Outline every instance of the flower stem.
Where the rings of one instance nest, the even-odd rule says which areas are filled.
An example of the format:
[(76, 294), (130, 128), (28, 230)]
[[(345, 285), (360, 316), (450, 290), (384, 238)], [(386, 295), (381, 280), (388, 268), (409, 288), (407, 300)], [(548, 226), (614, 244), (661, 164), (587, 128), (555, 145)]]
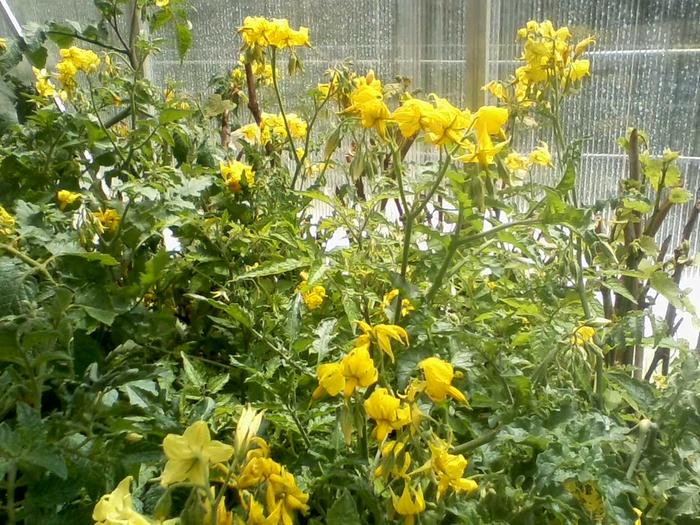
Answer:
[(276, 67), (276, 50), (273, 46), (271, 54), (272, 82), (277, 102), (283, 121), (287, 137), (292, 154), (297, 166), (297, 170), (302, 164), (297, 152), (287, 119), (278, 85)]

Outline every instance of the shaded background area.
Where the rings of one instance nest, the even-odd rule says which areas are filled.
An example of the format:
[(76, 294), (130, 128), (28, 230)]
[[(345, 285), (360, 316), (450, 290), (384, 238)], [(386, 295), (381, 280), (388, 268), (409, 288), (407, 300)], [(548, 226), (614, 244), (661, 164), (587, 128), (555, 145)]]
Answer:
[[(700, 188), (700, 0), (195, 0), (191, 0), (194, 46), (182, 64), (173, 51), (166, 51), (150, 63), (149, 74), (156, 82), (176, 81), (185, 90), (195, 92), (206, 90), (210, 77), (233, 66), (238, 55), (235, 31), (246, 15), (288, 18), (293, 26), (310, 26), (313, 49), (304, 52), (305, 74), (285, 82), (287, 89), (300, 94), (320, 81), (328, 66), (351, 57), (359, 71), (373, 68), (385, 82), (401, 75), (413, 79), (413, 86), (448, 97), (455, 104), (473, 108), (487, 101), (480, 87), (488, 80), (508, 77), (514, 70), (519, 52), (514, 33), (528, 20), (549, 18), (557, 25), (568, 25), (576, 40), (592, 34), (599, 40), (590, 52), (592, 75), (581, 94), (568, 101), (565, 129), (570, 138), (588, 137), (584, 145), (581, 175), (577, 183), (580, 199), (588, 204), (616, 194), (618, 181), (626, 172), (626, 160), (616, 141), (631, 125), (649, 132), (655, 155), (667, 147), (681, 151), (680, 164), (687, 188), (696, 194)], [(95, 17), (92, 0), (8, 0), (22, 24), (53, 19), (86, 22)], [(675, 207), (658, 239), (672, 235), (672, 246), (676, 245), (690, 208), (690, 204)], [(696, 231), (691, 240), (691, 252), (700, 252), (700, 236)], [(694, 302), (700, 306), (700, 286), (687, 277), (684, 286), (696, 284)], [(530, 147), (531, 137), (523, 136), (515, 146), (523, 151)], [(420, 160), (429, 153), (417, 149), (410, 158)], [(0, 35), (10, 34), (4, 20), (0, 20)]]

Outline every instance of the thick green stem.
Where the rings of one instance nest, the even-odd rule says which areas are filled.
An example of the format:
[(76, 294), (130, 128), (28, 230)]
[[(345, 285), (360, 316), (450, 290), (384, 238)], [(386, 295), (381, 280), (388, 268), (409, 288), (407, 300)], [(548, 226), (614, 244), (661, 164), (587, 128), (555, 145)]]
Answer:
[(443, 260), (443, 262), (426, 296), (425, 301), (427, 305), (431, 304), (436, 294), (442, 285), (447, 272), (454, 257), (459, 248), (459, 236), (461, 232), (464, 213), (464, 207), (460, 201), (457, 222), (454, 230), (451, 236), (447, 252)]
[(276, 49), (272, 47), (271, 58), (272, 81), (275, 94), (278, 105), (283, 121), (287, 137), (292, 155), (296, 163), (296, 169), (298, 169), (302, 164), (297, 152), (291, 133), (278, 85), (276, 66)]
[(10, 466), (7, 473), (7, 482), (6, 487), (7, 497), (6, 495), (7, 507), (6, 512), (8, 521), (8, 525), (16, 525), (15, 496), (15, 490), (17, 470), (17, 465), (13, 462)]
[[(51, 275), (48, 271), (46, 267), (46, 263), (41, 263), (22, 253), (11, 246), (6, 244), (0, 244), (0, 250), (3, 250), (12, 255), (18, 258), (35, 269), (54, 285), (57, 284)], [(48, 260), (52, 260), (52, 258)]]

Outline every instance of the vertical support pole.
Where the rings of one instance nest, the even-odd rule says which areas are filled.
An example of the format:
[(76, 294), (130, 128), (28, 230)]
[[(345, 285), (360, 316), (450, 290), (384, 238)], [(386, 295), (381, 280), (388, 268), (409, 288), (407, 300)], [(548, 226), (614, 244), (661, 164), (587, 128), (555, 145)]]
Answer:
[(488, 54), (490, 35), (490, 8), (491, 0), (465, 0), (465, 54), (467, 69), (465, 76), (466, 81), (465, 90), (465, 100), (468, 108), (474, 110), (485, 103), (485, 93), (481, 89), (487, 80)]

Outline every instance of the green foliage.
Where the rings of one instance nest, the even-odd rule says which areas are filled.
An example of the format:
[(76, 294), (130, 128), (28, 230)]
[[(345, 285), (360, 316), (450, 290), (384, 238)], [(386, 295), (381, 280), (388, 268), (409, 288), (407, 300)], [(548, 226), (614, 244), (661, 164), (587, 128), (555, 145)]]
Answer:
[[(700, 367), (697, 359), (648, 308), (653, 290), (688, 313), (694, 311), (649, 230), (626, 243), (623, 230), (636, 224), (653, 225), (665, 194), (672, 205), (687, 202), (673, 152), (639, 158), (645, 179), (628, 182), (619, 197), (589, 208), (575, 202), (581, 141), (557, 144), (556, 185), (548, 186), (507, 166), (508, 146), (487, 166), (457, 160), (455, 150), (438, 144), (434, 161), (412, 166), (403, 159), (415, 138), (401, 137), (393, 123), (384, 137), (348, 113), (356, 76), (347, 66), (336, 70), (325, 97), (315, 93), (296, 110), (308, 122), (308, 133), (295, 137), (289, 127), (262, 142), (244, 137), (245, 126), (260, 116), (253, 99), (268, 112), (285, 112), (276, 78), (259, 71), (250, 79), (240, 65), (211, 82), (216, 93), (203, 102), (167, 85), (165, 92), (143, 77), (143, 63), (162, 43), (157, 33), (170, 25), (180, 59), (193, 44), (185, 2), (138, 1), (133, 14), (126, 0), (95, 0), (97, 23), (52, 22), (36, 29), (23, 49), (13, 43), (0, 57), (3, 135), (0, 141), (0, 204), (14, 220), (10, 229), (0, 222), (0, 434), (1, 519), (9, 523), (91, 524), (95, 504), (129, 474), (135, 479), (134, 508), (150, 516), (200, 524), (213, 502), (189, 486), (164, 489), (154, 480), (163, 470), (163, 438), (203, 419), (228, 443), (246, 402), (267, 411), (259, 433), (309, 498), (308, 524), (395, 523), (402, 520), (390, 496), (401, 494), (407, 474), (423, 484), (427, 504), (419, 523), (635, 523), (634, 507), (643, 510), (643, 523), (694, 523), (700, 513)], [(411, 472), (383, 479), (375, 474), (382, 455), (363, 404), (373, 385), (349, 398), (315, 398), (318, 365), (340, 361), (358, 341), (358, 320), (373, 325), (400, 325), (410, 335), (408, 347), (394, 343), (395, 363), (375, 351), (381, 386), (400, 394), (423, 380), (418, 364), (437, 355), (457, 370), (453, 385), (469, 402), (411, 400), (424, 416), (418, 430), (402, 434), (413, 456)], [(88, 43), (103, 53), (99, 70), (81, 73), (65, 114), (21, 76), (22, 59), (42, 68), (50, 51)], [(463, 477), (478, 482), (477, 492), (437, 496), (429, 446), (438, 437), (470, 460)], [(680, 355), (670, 375), (652, 384), (634, 378), (632, 368), (605, 359), (636, 343), (648, 350), (675, 348)], [(556, 128), (564, 95), (557, 87), (531, 108), (509, 103), (511, 139), (536, 117), (539, 128)], [(597, 298), (601, 289), (643, 307), (612, 315)], [(232, 485), (220, 490), (236, 517), (246, 517), (244, 493)], [(604, 206), (616, 211), (617, 225), (605, 236), (594, 221)], [(392, 105), (410, 94), (406, 82), (383, 86)], [(224, 176), (242, 160), (254, 173), (254, 180)], [(333, 194), (325, 193), (327, 169), (346, 178)], [(333, 211), (316, 222), (313, 212), (319, 202)], [(638, 329), (645, 315), (653, 319), (651, 337)], [(349, 247), (329, 247), (340, 232), (348, 237)], [(61, 201), (61, 190), (79, 195), (73, 202)], [(401, 220), (391, 220), (387, 209), (400, 209)], [(292, 50), (293, 70), (302, 62)], [(232, 480), (214, 479), (217, 489)]]

